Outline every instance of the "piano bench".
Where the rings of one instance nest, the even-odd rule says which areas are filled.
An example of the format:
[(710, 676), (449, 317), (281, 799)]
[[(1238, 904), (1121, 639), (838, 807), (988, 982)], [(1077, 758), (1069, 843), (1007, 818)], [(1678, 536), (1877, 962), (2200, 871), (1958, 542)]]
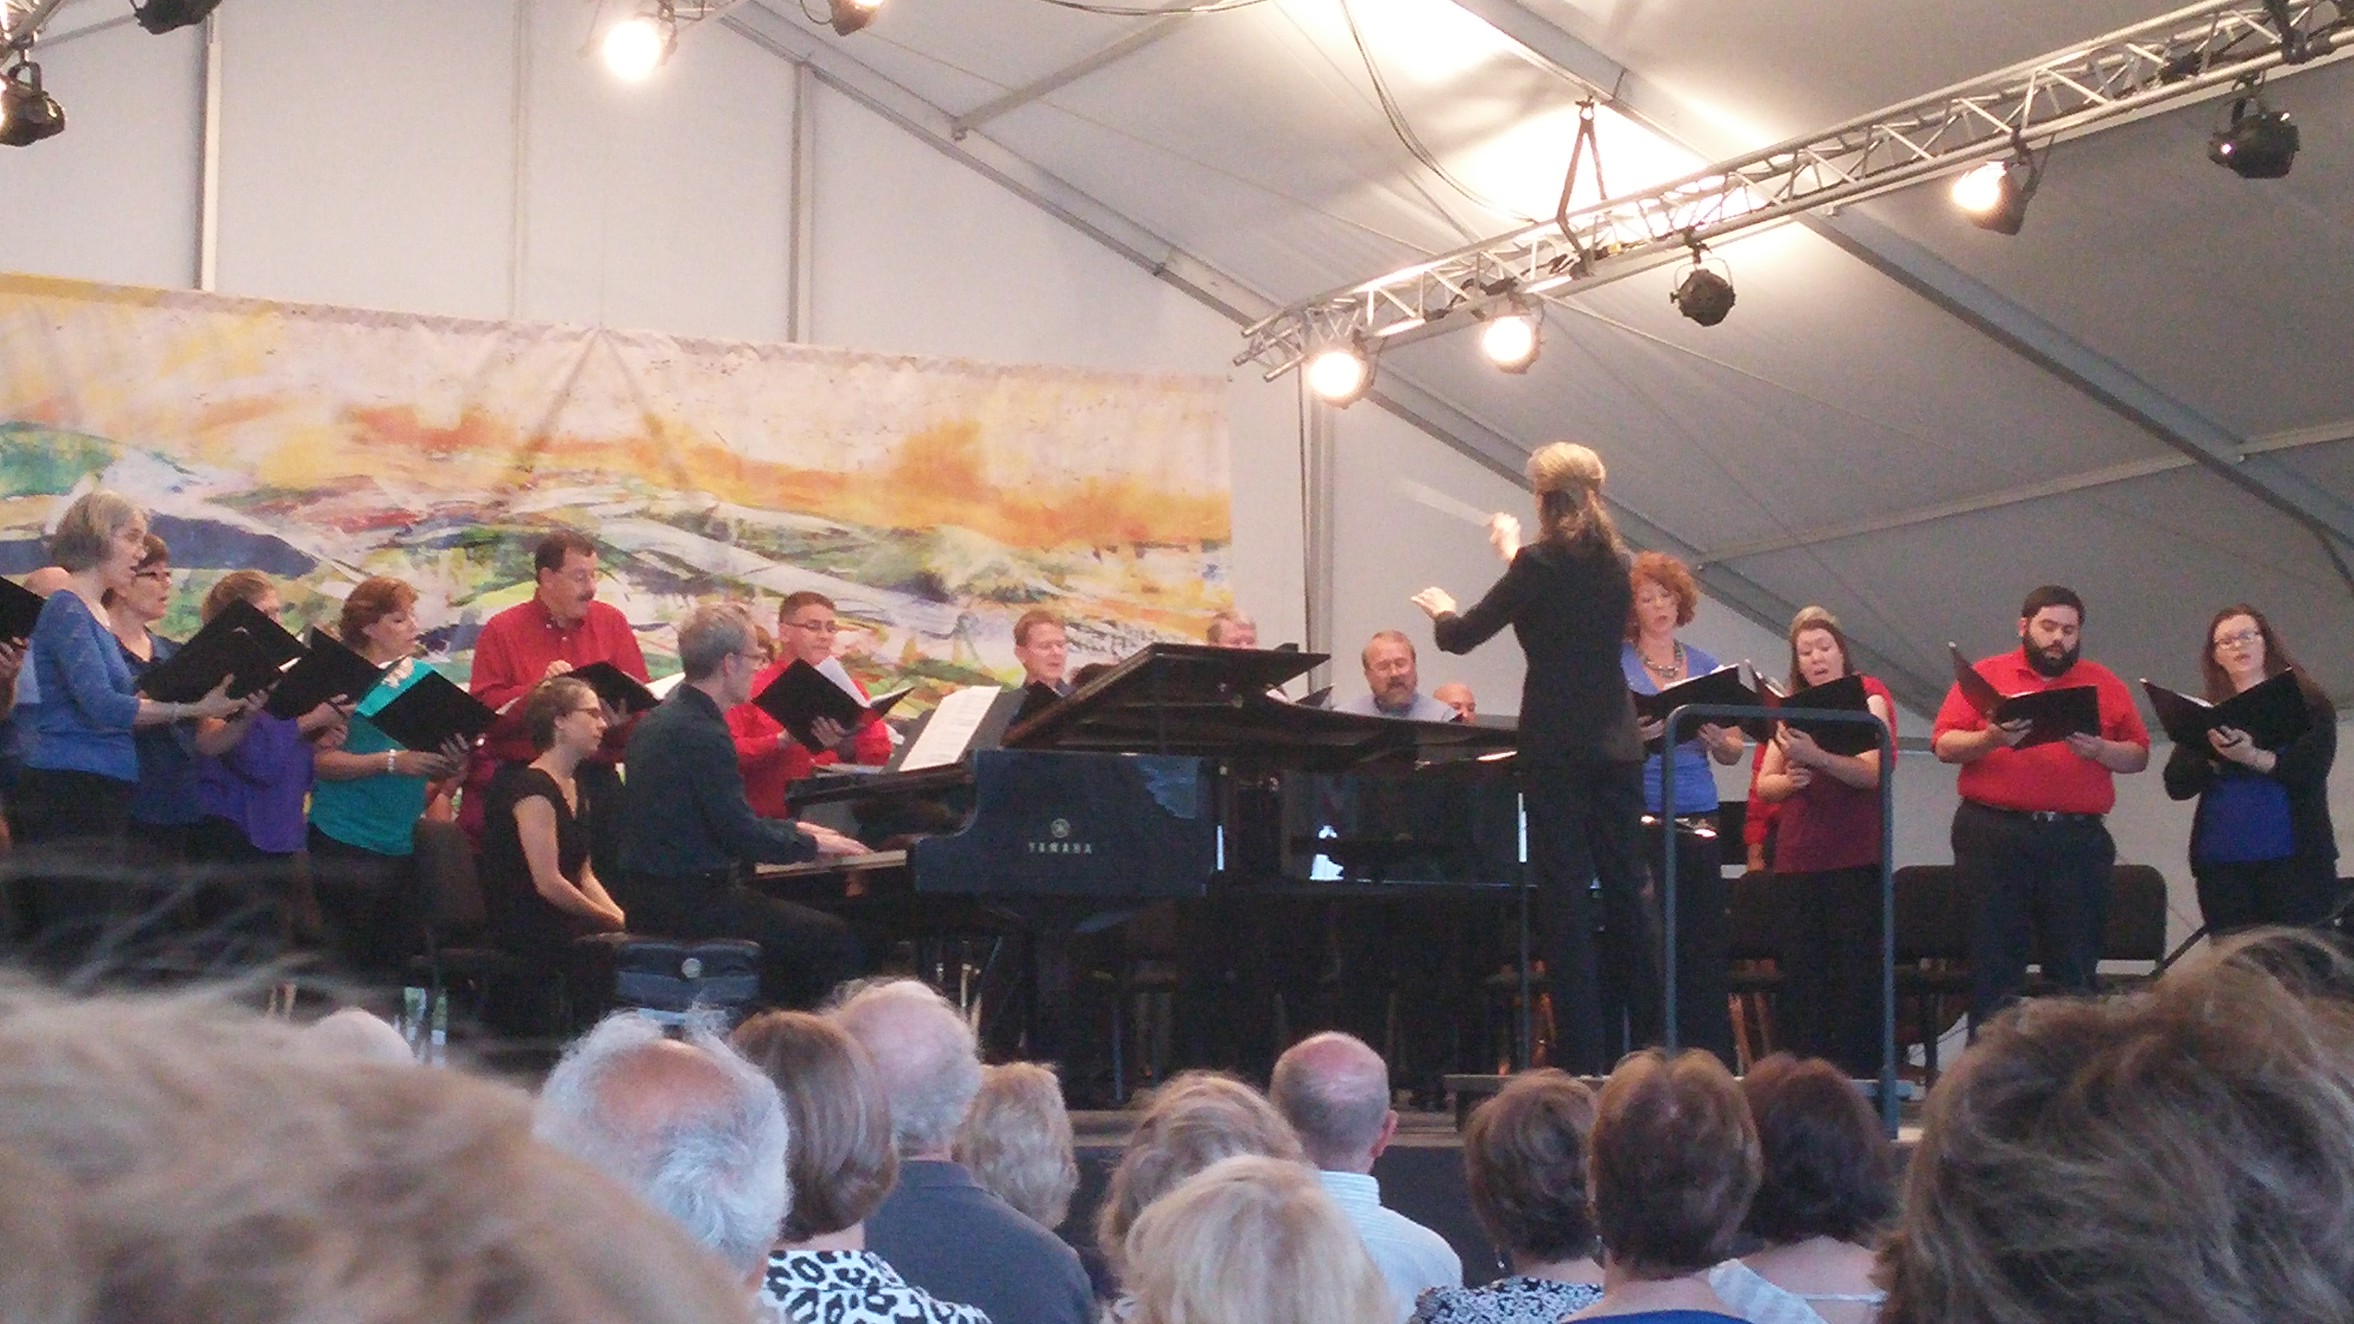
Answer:
[(631, 934), (605, 933), (576, 938), (574, 946), (592, 975), (584, 991), (604, 1003), (604, 1010), (623, 1007), (641, 1009), (673, 1023), (699, 1008), (731, 1015), (757, 1002), (760, 988), (760, 946), (752, 941), (736, 939), (683, 940)]

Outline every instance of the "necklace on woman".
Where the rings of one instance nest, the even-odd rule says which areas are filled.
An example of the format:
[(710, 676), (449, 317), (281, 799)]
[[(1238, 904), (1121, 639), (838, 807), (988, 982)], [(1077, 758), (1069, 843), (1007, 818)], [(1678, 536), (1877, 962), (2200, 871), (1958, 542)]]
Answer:
[(1680, 678), (1685, 668), (1684, 648), (1680, 641), (1674, 641), (1671, 662), (1664, 664), (1656, 663), (1638, 646), (1638, 654), (1645, 669), (1658, 679), (1671, 681)]

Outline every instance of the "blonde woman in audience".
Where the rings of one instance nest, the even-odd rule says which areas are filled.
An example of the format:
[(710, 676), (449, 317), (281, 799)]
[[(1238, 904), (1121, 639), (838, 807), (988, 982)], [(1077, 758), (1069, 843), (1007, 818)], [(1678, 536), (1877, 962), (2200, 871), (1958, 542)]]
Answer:
[[(240, 1008), (225, 997), (59, 999), (19, 987), (0, 987), (0, 1175), (7, 1205), (42, 1217), (0, 1219), (0, 1266), (39, 1263), (83, 1275), (88, 1313), (75, 1315), (53, 1282), (42, 1286), (55, 1318), (169, 1324), (460, 1324), (744, 1324), (749, 1308), (743, 1287), (679, 1228), (609, 1180), (533, 1139), (531, 1101), (519, 1091), (453, 1071), (390, 1066), (297, 1049), (295, 1028)], [(9, 1321), (41, 1319), (14, 1290), (24, 1276), (0, 1271)], [(29, 1164), (67, 1186), (71, 1199), (52, 1199), (21, 1168)]]
[(1588, 1139), (1595, 1120), (1595, 1097), (1589, 1088), (1563, 1071), (1547, 1068), (1519, 1073), (1474, 1112), (1462, 1136), (1467, 1186), (1473, 1212), (1491, 1240), (1507, 1258), (1512, 1273), (1482, 1287), (1425, 1290), (1416, 1305), (1414, 1324), (1549, 1324), (1601, 1297), (1603, 1276), (1587, 1193)]
[(783, 1099), (791, 1136), (786, 1159), (792, 1198), (777, 1244), (767, 1261), (762, 1295), (786, 1324), (989, 1324), (989, 1317), (976, 1307), (939, 1301), (908, 1283), (884, 1260), (866, 1249), (863, 1222), (889, 1192), (898, 1172), (889, 1108), (871, 1060), (847, 1032), (820, 1016), (773, 1010), (746, 1021), (731, 1037), (732, 1044), (768, 1076)]
[(1390, 1316), (1390, 1291), (1349, 1222), (1304, 1163), (1248, 1155), (1223, 1159), (1195, 1175), (1144, 1211), (1126, 1237), (1124, 1257), (1134, 1268), (1134, 1320), (1139, 1324), (1361, 1324)]
[[(1234, 1078), (1206, 1070), (1180, 1073), (1146, 1100), (1122, 1155), (1109, 1180), (1097, 1223), (1098, 1243), (1115, 1280), (1126, 1285), (1125, 1242), (1137, 1219), (1152, 1202), (1220, 1159), (1254, 1154), (1297, 1164), (1313, 1183), (1303, 1150), (1291, 1127), (1262, 1095)], [(1385, 1305), (1384, 1311), (1362, 1317), (1366, 1322), (1395, 1317)], [(1114, 1303), (1114, 1316), (1126, 1314), (1126, 1303)]]
[(1065, 1221), (1078, 1178), (1074, 1136), (1058, 1079), (1051, 1066), (1018, 1062), (985, 1067), (981, 1086), (959, 1130), (951, 1152), (981, 1186), (1045, 1228), (1056, 1229)]
[(1704, 1050), (1688, 1049), (1671, 1059), (1655, 1048), (1625, 1058), (1600, 1092), (1589, 1161), (1590, 1185), (1603, 1257), (1605, 1291), (1599, 1301), (1568, 1318), (1577, 1319), (1612, 1317), (1649, 1324), (1716, 1324), (1740, 1318), (1709, 1284), (1708, 1271), (1729, 1256), (1762, 1171), (1758, 1136), (1739, 1088), (1718, 1058)]
[(1711, 1287), (1753, 1324), (1871, 1324), (1885, 1295), (1874, 1284), (1876, 1242), (1895, 1211), (1893, 1152), (1869, 1105), (1840, 1068), (1829, 1061), (1776, 1054), (1754, 1065), (1741, 1083), (1758, 1132), (1764, 1166), (1761, 1184), (1751, 1200), (1743, 1227), (1762, 1248), (1710, 1271)]
[(2240, 1324), (2354, 1320), (2354, 1006), (2345, 955), (2318, 941), (2228, 947), (2204, 966), (2176, 968), (2149, 991), (2097, 1001), (2049, 999), (2026, 1003), (1994, 1021), (1929, 1095), (1920, 1146), (1910, 1162), (1898, 1229), (1880, 1254), (1889, 1324), (1982, 1320), (2042, 1324), (2144, 1324), (2161, 1319)]

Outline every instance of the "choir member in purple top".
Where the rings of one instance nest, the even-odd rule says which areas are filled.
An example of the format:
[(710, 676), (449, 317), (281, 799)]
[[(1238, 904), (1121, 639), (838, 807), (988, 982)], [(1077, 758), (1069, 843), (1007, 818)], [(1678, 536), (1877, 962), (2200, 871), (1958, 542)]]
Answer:
[[(349, 705), (329, 702), (293, 719), (275, 717), (256, 707), (230, 717), (203, 720), (197, 728), (197, 797), (202, 816), (192, 835), (191, 858), (214, 863), (260, 863), (290, 861), (305, 848), (305, 807), (314, 779), (314, 749), (338, 747), (344, 731)], [(240, 569), (217, 580), (202, 605), (201, 618), (208, 623), (233, 602), (244, 601), (275, 621), (284, 611), (280, 593), (264, 574)]]

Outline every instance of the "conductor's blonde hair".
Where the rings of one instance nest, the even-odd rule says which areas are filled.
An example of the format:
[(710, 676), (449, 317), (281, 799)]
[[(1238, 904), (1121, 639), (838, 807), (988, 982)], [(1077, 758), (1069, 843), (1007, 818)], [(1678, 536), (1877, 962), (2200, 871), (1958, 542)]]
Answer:
[(1308, 1168), (1295, 1162), (1259, 1156), (1237, 1156), (1213, 1164), (1146, 1209), (1126, 1238), (1129, 1285), (1137, 1306), (1133, 1324), (1229, 1324), (1243, 1319), (1268, 1324), (1352, 1324), (1396, 1318), (1399, 1310), (1354, 1228)]
[(1541, 540), (1568, 543), (1592, 537), (1600, 537), (1616, 548), (1619, 542), (1618, 531), (1601, 503), (1601, 491), (1607, 471), (1600, 457), (1591, 449), (1575, 442), (1559, 441), (1543, 446), (1531, 454), (1525, 468), (1533, 491), (1538, 499), (1543, 527), (1540, 533)]

